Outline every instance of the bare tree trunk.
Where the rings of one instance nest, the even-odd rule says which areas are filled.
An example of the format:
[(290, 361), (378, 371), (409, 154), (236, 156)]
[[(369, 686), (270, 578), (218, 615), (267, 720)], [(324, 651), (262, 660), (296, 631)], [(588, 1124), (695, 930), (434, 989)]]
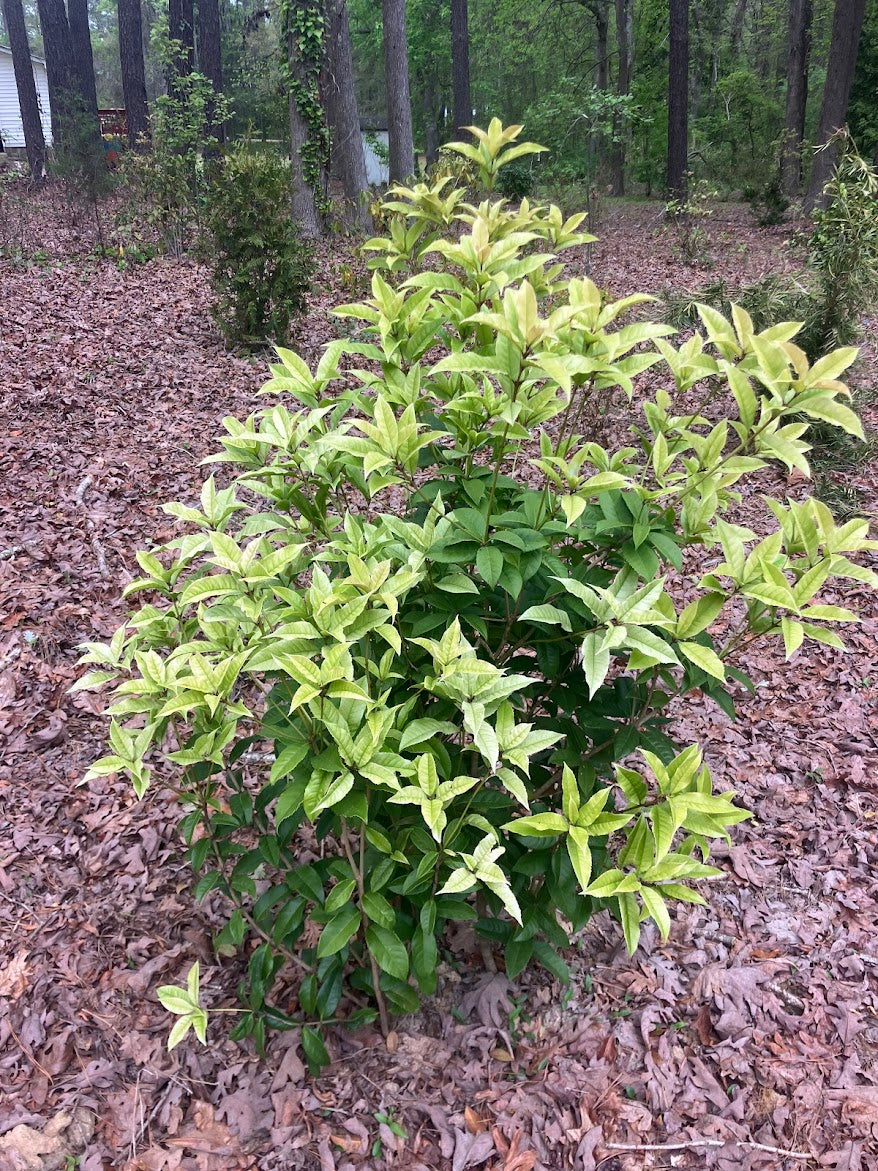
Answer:
[(324, 92), (326, 96), (326, 110), (330, 133), (332, 161), (343, 184), (348, 222), (363, 230), (369, 230), (371, 222), (366, 199), (368, 188), (363, 140), (355, 88), (352, 50), (346, 0), (327, 0), (327, 43)]
[(425, 163), (428, 168), (438, 161), (439, 146), (437, 88), (435, 74), (431, 71), (430, 76), (423, 86), (423, 108), (425, 132)]
[(85, 110), (97, 118), (98, 107), (93, 57), (88, 18), (87, 0), (68, 0), (68, 19), (75, 71), (78, 79), (78, 87), (82, 97)]
[[(616, 26), (618, 53), (617, 92), (619, 96), (627, 96), (630, 91), (631, 61), (631, 48), (633, 37), (633, 0), (615, 0)], [(618, 117), (614, 121), (614, 136), (616, 140), (613, 144), (611, 155), (611, 181), (612, 193), (618, 197), (624, 194), (625, 186), (626, 128)]]
[(472, 124), (472, 106), (470, 82), (468, 11), (468, 0), (451, 0), (452, 75), (453, 87), (453, 116), (455, 133)]
[(737, 0), (731, 26), (730, 49), (730, 55), (732, 62), (737, 61), (740, 54), (749, 0)]
[(174, 93), (176, 77), (189, 75), (194, 69), (194, 9), (193, 0), (169, 0), (169, 38), (174, 44), (175, 51), (173, 61), (168, 64), (167, 81), (169, 92)]
[(75, 110), (78, 90), (77, 80), (74, 74), (72, 45), (66, 11), (62, 0), (38, 0), (38, 9), (45, 53), (53, 138), (58, 149), (63, 147), (65, 134), (69, 134), (71, 118)]
[[(223, 79), (220, 28), (220, 20), (218, 0), (198, 0), (198, 63), (200, 72), (210, 80), (215, 94), (220, 95), (223, 91)], [(225, 139), (225, 125), (221, 120), (217, 121), (215, 100), (208, 103), (206, 131), (221, 144)]]
[(383, 35), (384, 63), (390, 161), (389, 172), (391, 180), (401, 182), (411, 178), (415, 169), (409, 77), (408, 47), (406, 35), (405, 0), (383, 0)]
[(813, 9), (812, 0), (789, 0), (789, 37), (785, 131), (782, 151), (781, 170), (783, 188), (789, 194), (798, 194), (802, 180), (802, 156), (808, 88), (808, 77)]
[(146, 90), (141, 7), (140, 0), (117, 0), (120, 58), (123, 92), (126, 109), (129, 143), (134, 150), (144, 150), (149, 132), (147, 97)]
[[(817, 140), (819, 147), (827, 144), (834, 134), (845, 125), (857, 58), (860, 38), (865, 16), (866, 0), (836, 0), (827, 68)], [(809, 209), (823, 204), (823, 190), (831, 175), (838, 155), (838, 146), (831, 143), (816, 154), (812, 168), (805, 205)]]
[(667, 188), (672, 197), (680, 201), (685, 200), (687, 192), (688, 137), (688, 48), (689, 0), (670, 0), (670, 50), (669, 59)]
[(46, 172), (46, 149), (23, 9), (22, 0), (3, 0), (3, 12), (13, 58), (13, 65), (29, 167), (34, 185), (43, 184)]
[(595, 20), (596, 32), (596, 85), (602, 91), (607, 91), (609, 87), (609, 0), (595, 0), (589, 5)]

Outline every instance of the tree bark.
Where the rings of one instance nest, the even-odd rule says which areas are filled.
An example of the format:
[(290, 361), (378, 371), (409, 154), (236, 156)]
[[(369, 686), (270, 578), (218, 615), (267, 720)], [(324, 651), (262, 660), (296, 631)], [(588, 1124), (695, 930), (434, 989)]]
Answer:
[[(633, 0), (615, 0), (617, 44), (618, 49), (617, 94), (623, 97), (628, 95), (630, 90), (633, 31)], [(614, 124), (614, 141), (611, 153), (611, 192), (618, 197), (624, 195), (625, 187), (626, 129), (617, 117)]]
[(22, 0), (3, 0), (3, 12), (13, 58), (13, 64), (29, 167), (34, 185), (41, 185), (45, 179), (46, 169), (46, 149), (23, 9)]
[(730, 47), (730, 56), (732, 61), (736, 62), (740, 54), (749, 0), (737, 0), (731, 26)]
[(789, 0), (789, 37), (785, 129), (781, 165), (782, 186), (785, 192), (791, 195), (798, 194), (802, 180), (802, 156), (808, 88), (808, 78), (813, 10), (812, 0)]
[(74, 69), (78, 80), (78, 86), (84, 105), (85, 110), (97, 119), (98, 107), (93, 56), (88, 17), (87, 0), (68, 0), (68, 19), (73, 56)]
[(428, 168), (437, 162), (439, 155), (439, 139), (437, 89), (435, 74), (431, 72), (427, 80), (423, 82), (423, 90), (422, 107), (424, 120), (425, 146), (425, 163)]
[(595, 19), (596, 37), (596, 85), (602, 91), (608, 91), (609, 84), (609, 0), (592, 0), (589, 6)]
[(147, 97), (146, 90), (141, 5), (139, 0), (117, 0), (120, 58), (123, 92), (126, 110), (129, 144), (135, 150), (145, 149), (149, 131)]
[(866, 0), (836, 0), (817, 140), (817, 145), (825, 147), (815, 155), (806, 198), (806, 208), (811, 209), (824, 203), (823, 190), (831, 175), (838, 155), (838, 145), (829, 142), (833, 135), (845, 125), (857, 58), (860, 38), (865, 16)]
[(367, 231), (371, 224), (366, 198), (368, 187), (364, 148), (355, 87), (352, 49), (346, 0), (327, 0), (326, 59), (323, 88), (326, 99), (326, 111), (330, 134), (332, 160), (343, 185), (348, 223)]
[(468, 0), (451, 0), (452, 77), (453, 89), (453, 113), (454, 127), (456, 134), (473, 122), (470, 80), (468, 9)]
[(408, 47), (406, 33), (405, 0), (383, 0), (383, 41), (385, 82), (390, 158), (389, 173), (391, 181), (402, 182), (412, 177), (415, 169), (409, 77)]
[(167, 66), (167, 80), (169, 92), (173, 93), (177, 77), (190, 74), (194, 67), (194, 9), (193, 0), (169, 0), (169, 38), (174, 44), (173, 60)]
[(667, 186), (670, 194), (675, 200), (684, 201), (687, 193), (688, 133), (688, 49), (689, 0), (670, 0), (670, 43), (668, 97), (668, 139)]
[[(318, 238), (322, 233), (321, 217), (318, 211), (314, 190), (307, 180), (302, 153), (309, 141), (309, 128), (298, 107), (295, 97), (295, 91), (291, 90), (289, 98), (289, 111), (292, 175), (291, 201), (293, 218), (304, 237), (312, 239)], [(304, 67), (297, 54), (294, 34), (287, 32), (287, 45), (289, 65), (294, 79), (302, 84), (308, 85)]]
[[(198, 62), (200, 72), (210, 80), (215, 94), (220, 95), (223, 91), (223, 80), (219, 7), (218, 0), (198, 0)], [(220, 143), (225, 142), (225, 124), (217, 119), (215, 102), (211, 100), (208, 104), (206, 132)]]
[(65, 136), (70, 130), (70, 120), (76, 108), (77, 80), (74, 74), (72, 45), (66, 11), (62, 0), (38, 0), (38, 9), (44, 47), (50, 103), (53, 139), (57, 148), (63, 148)]

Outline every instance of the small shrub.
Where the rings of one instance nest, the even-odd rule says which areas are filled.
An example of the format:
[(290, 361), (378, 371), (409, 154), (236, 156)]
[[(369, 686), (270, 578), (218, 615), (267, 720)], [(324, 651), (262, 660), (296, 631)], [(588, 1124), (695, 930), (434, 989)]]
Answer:
[(194, 72), (176, 77), (173, 92), (158, 97), (151, 109), (151, 148), (141, 153), (125, 152), (120, 167), (120, 175), (127, 186), (131, 197), (123, 230), (136, 234), (138, 224), (143, 222), (159, 236), (164, 252), (179, 258), (199, 241), (212, 159), (216, 157), (219, 143), (204, 130), (209, 120), (224, 121), (228, 107), (223, 96), (215, 93), (212, 82), (202, 74)]
[(767, 183), (747, 197), (750, 203), (759, 226), (763, 227), (780, 225), (783, 221), (790, 206), (790, 201), (784, 192), (781, 177), (777, 173)]
[(712, 244), (711, 235), (704, 225), (713, 215), (712, 203), (718, 196), (718, 192), (704, 179), (693, 180), (690, 175), (686, 199), (671, 199), (665, 206), (665, 214), (674, 229), (679, 254), (686, 264), (711, 267), (710, 250)]
[[(764, 538), (725, 519), (742, 481), (769, 461), (807, 470), (804, 416), (861, 433), (839, 378), (854, 356), (843, 349), (808, 367), (789, 322), (756, 334), (746, 312), (700, 310), (705, 332), (676, 347), (662, 323), (623, 321), (644, 295), (609, 303), (589, 279), (566, 279), (557, 255), (584, 242), (581, 214), (565, 220), (556, 207), (485, 200), (476, 206), (444, 181), (390, 190), (391, 236), (371, 241), (372, 296), (338, 310), (360, 333), (329, 344), (315, 370), (284, 349), (265, 389), (282, 400), (243, 421), (227, 419), (219, 460), (239, 473), (226, 488), (207, 480), (198, 504), (167, 505), (186, 531), (138, 560), (144, 575), (125, 591), (150, 597), (108, 643), (87, 646), (85, 688), (115, 680), (109, 755), (93, 764), (90, 777), (125, 771), (141, 795), (155, 777), (176, 791), (198, 898), (221, 891), (231, 912), (215, 943), (224, 956), (251, 943), (237, 1035), (264, 1043), (266, 1027), (298, 1028), (312, 1069), (328, 1060), (318, 1022), (373, 1019), (375, 1008), (352, 1008), (344, 990), (372, 998), (379, 1014), (412, 1011), (437, 988), (437, 964), (448, 924), (468, 919), (514, 978), (532, 961), (564, 978), (563, 949), (596, 911), (609, 910), (633, 953), (646, 919), (667, 936), (675, 901), (703, 902), (697, 886), (721, 873), (708, 864), (710, 843), (748, 815), (727, 792), (715, 793), (698, 745), (675, 744), (667, 728), (669, 700), (698, 690), (731, 714), (739, 651), (758, 637), (781, 640), (789, 657), (805, 639), (841, 645), (832, 625), (855, 616), (817, 600), (822, 585), (842, 575), (878, 586), (878, 576), (850, 560), (869, 543), (865, 520), (839, 527), (822, 504), (768, 501), (774, 529)], [(591, 401), (612, 386), (632, 394), (632, 379), (654, 366), (659, 386), (624, 447), (605, 449), (579, 427)], [(496, 122), (463, 151), (487, 186), (522, 147)], [(207, 1025), (195, 968), (184, 988), (163, 987), (163, 1002), (180, 1017), (171, 1039)], [(730, 388), (738, 415), (711, 425), (709, 405)], [(702, 574), (676, 585), (686, 548), (700, 551)], [(677, 403), (691, 389), (702, 414)]]
[(811, 355), (816, 355), (836, 346), (850, 343), (857, 337), (861, 315), (875, 303), (878, 292), (878, 172), (856, 152), (852, 143), (847, 140), (834, 173), (824, 192), (825, 206), (814, 215), (815, 225), (809, 241), (809, 267), (814, 279), (812, 312), (804, 329), (805, 349)]
[(206, 254), (212, 267), (215, 318), (229, 345), (261, 346), (267, 341), (285, 343), (291, 318), (303, 310), (314, 269), (313, 247), (300, 236), (290, 217), (290, 170), (287, 163), (274, 153), (252, 150), (245, 146), (228, 154), (218, 165), (206, 200)]

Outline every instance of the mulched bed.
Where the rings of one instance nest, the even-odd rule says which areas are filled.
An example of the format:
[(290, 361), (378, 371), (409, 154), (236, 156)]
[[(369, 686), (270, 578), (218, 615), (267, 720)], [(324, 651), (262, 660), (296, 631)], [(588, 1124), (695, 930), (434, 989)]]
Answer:
[[(171, 534), (161, 502), (193, 497), (222, 417), (256, 409), (266, 364), (226, 354), (210, 321), (206, 275), (194, 263), (158, 260), (126, 270), (83, 256), (93, 245), (89, 218), (69, 212), (55, 189), (29, 203), (15, 230), (35, 263), (0, 261), (0, 399), (3, 413), (0, 517), (0, 1169), (55, 1168), (105, 1169), (392, 1168), (614, 1171), (667, 1168), (770, 1169), (829, 1167), (849, 1171), (878, 1168), (878, 666), (875, 598), (855, 584), (836, 595), (864, 615), (844, 655), (808, 644), (789, 665), (767, 648), (749, 655), (756, 694), (742, 694), (737, 723), (697, 698), (679, 707), (676, 734), (702, 742), (715, 775), (757, 813), (717, 855), (726, 875), (710, 889), (710, 907), (678, 910), (667, 944), (649, 930), (635, 959), (626, 958), (616, 926), (599, 916), (577, 943), (569, 989), (537, 971), (514, 983), (472, 964), (443, 972), (440, 996), (385, 1040), (374, 1030), (331, 1035), (333, 1064), (320, 1080), (307, 1076), (295, 1033), (273, 1037), (266, 1060), (227, 1040), (223, 1017), (213, 1019), (209, 1049), (192, 1042), (166, 1053), (167, 1018), (154, 997), (158, 984), (178, 981), (200, 958), (207, 1003), (232, 1003), (241, 961), (217, 961), (211, 950), (212, 906), (193, 907), (189, 870), (179, 860), (173, 803), (160, 792), (139, 803), (121, 781), (77, 782), (103, 748), (99, 699), (66, 691), (76, 676), (77, 643), (109, 635), (124, 615), (119, 586), (136, 570), (134, 551)], [(715, 272), (681, 268), (656, 205), (613, 205), (600, 227), (592, 274), (615, 292), (697, 286), (719, 275), (736, 282), (797, 263), (785, 229), (753, 229), (747, 209), (723, 206), (711, 226)], [(307, 357), (337, 333), (327, 306), (352, 296), (332, 274), (347, 245), (326, 249), (322, 280), (297, 341)], [(802, 488), (773, 473), (759, 485), (782, 495)], [(858, 469), (866, 504), (874, 507), (874, 468)], [(856, 377), (868, 383), (875, 365), (868, 351)], [(755, 494), (741, 506), (748, 521), (759, 512)]]

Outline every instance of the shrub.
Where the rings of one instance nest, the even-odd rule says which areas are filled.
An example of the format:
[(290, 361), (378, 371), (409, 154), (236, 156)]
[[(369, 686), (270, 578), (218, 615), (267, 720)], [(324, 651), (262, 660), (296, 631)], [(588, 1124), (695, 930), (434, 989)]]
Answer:
[[(855, 615), (816, 600), (822, 584), (837, 576), (878, 583), (849, 557), (868, 546), (865, 520), (838, 527), (822, 504), (768, 502), (777, 526), (764, 539), (725, 518), (740, 482), (770, 461), (807, 470), (804, 415), (859, 433), (839, 377), (855, 355), (843, 349), (809, 368), (788, 322), (756, 334), (745, 312), (701, 311), (706, 332), (674, 347), (666, 324), (622, 322), (644, 295), (609, 303), (589, 279), (565, 279), (556, 255), (583, 242), (580, 214), (565, 221), (556, 207), (467, 202), (446, 180), (390, 190), (393, 236), (371, 241), (372, 297), (336, 311), (360, 325), (359, 337), (331, 342), (315, 370), (284, 349), (265, 389), (282, 400), (243, 421), (228, 419), (218, 460), (239, 473), (227, 488), (207, 479), (198, 505), (167, 505), (186, 530), (161, 549), (138, 556), (144, 575), (125, 591), (151, 595), (108, 644), (87, 646), (85, 688), (116, 680), (108, 755), (94, 764), (90, 777), (125, 771), (141, 795), (155, 776), (177, 793), (198, 898), (219, 890), (230, 900), (231, 916), (216, 941), (222, 955), (252, 943), (237, 1035), (264, 1040), (266, 1026), (299, 1026), (312, 1068), (328, 1059), (315, 1022), (369, 1019), (370, 1007), (352, 1010), (344, 990), (373, 998), (380, 1014), (411, 1011), (437, 988), (437, 962), (447, 924), (466, 919), (498, 950), (512, 979), (532, 960), (563, 977), (562, 952), (595, 911), (609, 909), (633, 952), (648, 918), (667, 936), (675, 901), (704, 902), (694, 886), (721, 873), (708, 864), (710, 842), (748, 815), (727, 792), (715, 793), (698, 745), (677, 745), (668, 733), (668, 702), (697, 688), (730, 713), (739, 652), (758, 637), (782, 639), (788, 656), (806, 639), (841, 645), (832, 625)], [(651, 367), (658, 386), (627, 446), (610, 451), (577, 430), (591, 398), (611, 386), (632, 394), (632, 380)], [(490, 187), (519, 130), (494, 124), (464, 151)], [(163, 1002), (181, 1016), (172, 1038), (206, 1026), (194, 972), (185, 989), (163, 988)], [(729, 389), (738, 414), (711, 424), (704, 414)], [(687, 547), (701, 556), (702, 570), (680, 575)], [(678, 403), (691, 390), (699, 409)]]
[[(133, 204), (126, 218), (139, 222), (143, 220), (158, 233), (164, 252), (179, 258), (198, 241), (201, 230), (210, 161), (216, 154), (219, 143), (204, 129), (210, 120), (224, 121), (228, 105), (222, 95), (217, 95), (210, 80), (199, 72), (178, 74), (172, 91), (157, 98), (151, 109), (151, 148), (143, 153), (125, 152), (120, 171), (131, 192)], [(131, 223), (124, 226), (130, 233)]]
[(228, 343), (250, 346), (285, 341), (292, 316), (302, 311), (314, 269), (313, 247), (300, 236), (290, 216), (290, 167), (274, 153), (252, 150), (245, 146), (228, 154), (217, 167), (206, 202), (206, 254), (212, 269), (212, 281), (215, 294), (214, 316)]
[(750, 203), (759, 226), (765, 227), (778, 225), (782, 223), (790, 206), (790, 202), (784, 191), (780, 175), (776, 174), (767, 182), (757, 190), (745, 195)]

